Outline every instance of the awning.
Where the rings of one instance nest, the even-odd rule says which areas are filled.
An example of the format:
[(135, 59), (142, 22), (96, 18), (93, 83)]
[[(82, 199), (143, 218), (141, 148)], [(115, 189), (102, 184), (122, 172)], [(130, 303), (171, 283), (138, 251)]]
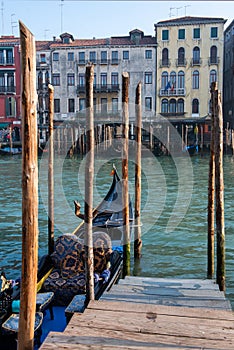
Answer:
[(3, 128), (7, 128), (8, 127), (10, 123), (8, 122), (3, 123), (5, 122), (1, 123), (0, 124), (0, 129)]

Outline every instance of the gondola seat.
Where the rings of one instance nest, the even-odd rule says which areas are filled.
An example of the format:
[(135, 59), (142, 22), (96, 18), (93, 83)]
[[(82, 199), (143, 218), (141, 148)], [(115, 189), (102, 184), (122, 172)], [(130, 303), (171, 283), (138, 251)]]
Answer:
[[(84, 294), (86, 289), (85, 266), (85, 250), (83, 242), (74, 235), (72, 234), (66, 234), (59, 236), (55, 243), (55, 251), (50, 255), (54, 267), (48, 278), (45, 281), (43, 285), (43, 291), (50, 291), (54, 292), (54, 304), (59, 305), (68, 305), (74, 296), (78, 294)], [(105, 270), (112, 251), (111, 246), (111, 242), (107, 234), (98, 232), (93, 234), (94, 252), (94, 269), (95, 273), (101, 274), (103, 270)]]

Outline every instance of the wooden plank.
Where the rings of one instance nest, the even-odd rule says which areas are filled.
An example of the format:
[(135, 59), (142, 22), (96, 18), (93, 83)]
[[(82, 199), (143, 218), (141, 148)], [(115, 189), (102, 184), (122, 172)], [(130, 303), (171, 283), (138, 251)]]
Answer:
[[(162, 314), (184, 316), (198, 317), (200, 318), (221, 319), (234, 321), (234, 313), (229, 311), (212, 309), (187, 308), (183, 307), (178, 308), (178, 307), (160, 305), (138, 304), (137, 306), (133, 303), (126, 303), (114, 301), (107, 301), (100, 300), (96, 301), (91, 301), (88, 306), (88, 309), (107, 310), (119, 311), (128, 312), (135, 312), (136, 314), (148, 312), (154, 312), (158, 314)], [(137, 317), (141, 317), (140, 315)]]
[(141, 295), (130, 293), (112, 292), (110, 293), (104, 293), (100, 300), (118, 301), (125, 302), (144, 303), (160, 305), (177, 306), (181, 306), (195, 308), (193, 307), (206, 308), (211, 308), (218, 309), (231, 310), (230, 302), (227, 300), (219, 300), (217, 299), (213, 300), (205, 299), (207, 300), (197, 298), (175, 297), (175, 298), (168, 296), (145, 295)]
[[(50, 333), (46, 340), (40, 349), (42, 350), (58, 348), (61, 349), (66, 349), (63, 345), (64, 343), (75, 349), (80, 349), (80, 345), (74, 346), (76, 344), (80, 344), (95, 345), (97, 350), (97, 346), (101, 346), (102, 350), (105, 346), (111, 349), (121, 348), (124, 349), (156, 349), (162, 347), (166, 347), (169, 349), (187, 349), (192, 347), (194, 349), (218, 349), (233, 350), (234, 343), (232, 339), (224, 339), (220, 340), (217, 335), (216, 340), (196, 337), (187, 337), (183, 335), (183, 329), (179, 337), (160, 334), (146, 334), (130, 332), (124, 332), (113, 330), (104, 329), (92, 328), (88, 326), (86, 327), (82, 327), (71, 330), (66, 334)], [(46, 347), (48, 343), (51, 347)], [(50, 345), (54, 343), (54, 348)]]
[(184, 336), (198, 338), (217, 339), (234, 340), (234, 325), (233, 321), (197, 318), (180, 316), (164, 315), (159, 315), (156, 313), (150, 312), (142, 313), (140, 317), (136, 316), (135, 312), (129, 312), (102, 310), (87, 310), (82, 316), (78, 315), (74, 315), (64, 333), (67, 334), (72, 330), (80, 329), (81, 327), (89, 325), (90, 328), (106, 329), (125, 332), (131, 332), (145, 334), (159, 334), (171, 336)]
[(183, 288), (204, 289), (212, 289), (219, 290), (218, 284), (213, 280), (203, 279), (205, 280), (199, 279), (176, 279), (156, 278), (144, 277), (126, 276), (125, 279), (120, 279), (119, 281), (119, 285), (125, 284), (136, 285), (148, 285), (160, 287), (161, 286), (167, 286), (171, 288), (176, 288), (180, 287)]
[(114, 285), (109, 292), (106, 292), (106, 294), (117, 293), (124, 294), (122, 293), (135, 294), (139, 294), (152, 295), (164, 297), (164, 296), (181, 297), (189, 297), (193, 298), (194, 297), (206, 299), (218, 299), (225, 300), (225, 296), (224, 293), (217, 290), (198, 289), (182, 288), (171, 288), (166, 286), (164, 287), (161, 286), (157, 287), (153, 286), (127, 285), (122, 284), (120, 285)]

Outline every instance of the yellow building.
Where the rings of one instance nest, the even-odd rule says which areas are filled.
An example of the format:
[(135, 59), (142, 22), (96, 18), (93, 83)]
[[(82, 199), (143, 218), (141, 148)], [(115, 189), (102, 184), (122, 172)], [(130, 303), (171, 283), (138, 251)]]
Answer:
[(210, 84), (214, 81), (218, 81), (218, 88), (222, 93), (223, 79), (223, 50), (224, 44), (223, 37), (225, 20), (222, 18), (214, 18), (192, 17), (185, 17), (161, 21), (155, 24), (155, 31), (157, 42), (157, 77), (156, 100), (156, 114), (161, 115), (173, 121), (198, 121), (208, 116), (210, 111)]

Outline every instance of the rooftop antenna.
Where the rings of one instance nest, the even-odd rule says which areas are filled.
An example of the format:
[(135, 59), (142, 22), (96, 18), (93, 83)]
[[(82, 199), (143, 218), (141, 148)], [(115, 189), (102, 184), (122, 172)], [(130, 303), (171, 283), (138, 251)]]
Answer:
[(171, 18), (173, 16), (172, 11), (172, 10), (176, 9), (174, 7), (170, 7), (169, 17)]
[(186, 15), (186, 8), (192, 6), (190, 5), (186, 5), (184, 6), (185, 12), (185, 17)]
[(12, 15), (11, 13), (11, 21), (12, 35), (14, 35), (14, 28), (18, 27), (17, 26), (16, 24), (18, 23), (15, 21), (13, 21), (13, 16), (15, 16), (14, 12)]
[(49, 29), (45, 29), (44, 32), (44, 40), (48, 39), (47, 38), (47, 32), (51, 31)]
[(182, 8), (183, 7), (178, 7), (176, 8), (177, 12), (177, 18), (178, 16), (178, 10)]
[(2, 35), (4, 35), (4, 1), (2, 1), (1, 4), (1, 10), (2, 24)]
[(63, 33), (63, 7), (64, 3), (63, 5), (64, 0), (61, 0), (61, 5), (60, 3), (61, 11), (61, 33)]

